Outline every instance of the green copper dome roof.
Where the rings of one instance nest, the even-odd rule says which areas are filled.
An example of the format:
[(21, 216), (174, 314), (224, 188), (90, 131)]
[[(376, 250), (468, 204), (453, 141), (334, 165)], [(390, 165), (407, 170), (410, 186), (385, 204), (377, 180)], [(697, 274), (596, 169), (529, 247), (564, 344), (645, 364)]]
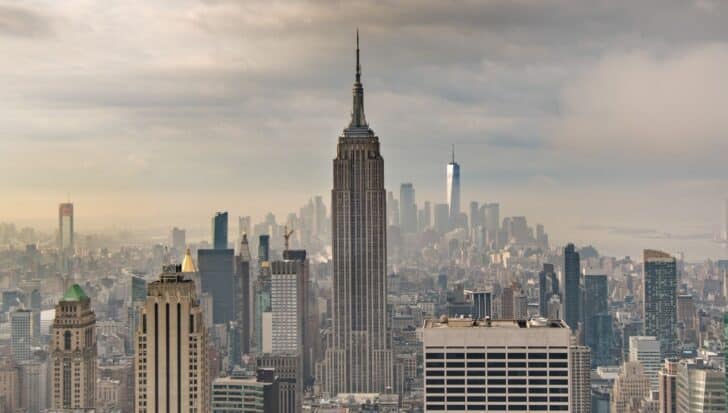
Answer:
[(85, 300), (89, 298), (82, 288), (78, 284), (74, 284), (66, 291), (61, 301), (80, 301)]

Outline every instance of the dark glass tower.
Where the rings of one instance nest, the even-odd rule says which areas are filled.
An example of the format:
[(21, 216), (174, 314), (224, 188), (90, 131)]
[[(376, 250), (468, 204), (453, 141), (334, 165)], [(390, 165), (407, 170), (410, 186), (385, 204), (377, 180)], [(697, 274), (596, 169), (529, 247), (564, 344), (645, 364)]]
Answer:
[(333, 162), (332, 217), (333, 289), (332, 307), (333, 325), (331, 341), (323, 364), (324, 392), (333, 395), (340, 393), (381, 393), (392, 387), (392, 360), (386, 303), (387, 291), (386, 268), (386, 194), (384, 186), (384, 162), (380, 152), (379, 139), (368, 126), (364, 113), (364, 99), (359, 60), (358, 34), (357, 33), (356, 66), (351, 122), (338, 139), (337, 155)]
[(542, 271), (539, 272), (539, 309), (541, 317), (548, 317), (549, 313), (548, 308), (549, 300), (555, 295), (559, 296), (560, 294), (558, 277), (554, 270), (553, 264), (544, 263)]
[(580, 257), (573, 244), (568, 244), (564, 250), (564, 311), (565, 321), (574, 332), (577, 329), (581, 320), (581, 308)]
[(584, 279), (584, 334), (585, 344), (591, 348), (592, 352), (592, 366), (608, 365), (611, 361), (612, 325), (611, 327), (612, 319), (608, 310), (608, 283), (606, 275), (587, 275)]
[(643, 300), (644, 312), (644, 335), (653, 336), (660, 340), (661, 354), (663, 358), (673, 357), (677, 355), (677, 272), (676, 259), (668, 254), (660, 251), (650, 250), (644, 250)]
[(213, 248), (216, 249), (228, 249), (228, 212), (219, 212), (212, 218), (212, 226)]

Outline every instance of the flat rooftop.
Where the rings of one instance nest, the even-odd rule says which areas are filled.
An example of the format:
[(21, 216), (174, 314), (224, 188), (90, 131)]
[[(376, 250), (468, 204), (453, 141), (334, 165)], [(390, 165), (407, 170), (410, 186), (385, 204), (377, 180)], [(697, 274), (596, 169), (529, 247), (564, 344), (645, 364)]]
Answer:
[(475, 320), (471, 318), (449, 318), (444, 316), (439, 319), (429, 319), (425, 320), (424, 329), (457, 328), (481, 328), (512, 329), (530, 329), (537, 328), (541, 329), (546, 328), (564, 329), (569, 327), (561, 320), (548, 320), (541, 318), (526, 320), (487, 320), (481, 319)]

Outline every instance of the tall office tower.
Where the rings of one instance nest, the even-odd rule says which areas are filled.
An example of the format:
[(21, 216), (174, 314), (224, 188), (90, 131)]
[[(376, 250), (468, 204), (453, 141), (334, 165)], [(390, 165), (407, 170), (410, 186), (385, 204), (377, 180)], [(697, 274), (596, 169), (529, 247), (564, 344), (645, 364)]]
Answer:
[(413, 185), (410, 183), (402, 183), (400, 189), (400, 225), (402, 232), (409, 233), (413, 233), (417, 231), (417, 211), (415, 197), (415, 191)]
[(234, 297), (235, 293), (232, 287), (235, 273), (234, 249), (200, 249), (198, 252), (198, 263), (202, 292), (210, 294), (213, 301), (213, 312), (212, 319), (214, 324), (225, 324), (236, 319), (236, 310)]
[(426, 230), (432, 226), (432, 209), (430, 201), (425, 201), (423, 208), (423, 218), (420, 223), (420, 230)]
[(536, 227), (536, 238), (535, 240), (538, 246), (543, 249), (548, 249), (549, 243), (548, 233), (547, 235), (544, 228), (545, 227), (541, 224), (537, 224)]
[(592, 349), (592, 362), (594, 367), (602, 365), (608, 365), (612, 364), (612, 343), (613, 339), (612, 326), (612, 320), (608, 306), (608, 280), (606, 275), (590, 275), (584, 276), (584, 307), (583, 311), (584, 339), (585, 344)]
[(368, 126), (364, 114), (363, 90), (360, 72), (358, 38), (357, 34), (357, 52), (356, 79), (353, 90), (353, 106), (351, 123), (339, 138), (334, 166), (334, 183), (332, 193), (332, 228), (333, 286), (332, 308), (333, 320), (332, 342), (327, 350), (323, 367), (325, 378), (324, 390), (332, 395), (344, 392), (382, 393), (392, 386), (392, 354), (386, 305), (387, 291), (386, 266), (386, 213), (384, 179), (384, 162), (379, 150), (379, 139)]
[(96, 319), (90, 305), (90, 299), (78, 284), (74, 284), (66, 292), (55, 308), (55, 318), (52, 326), (51, 337), (51, 365), (53, 369), (51, 391), (51, 410), (91, 410), (95, 408), (97, 356), (96, 331)]
[(638, 405), (644, 398), (649, 396), (651, 391), (649, 378), (645, 373), (643, 366), (639, 362), (629, 361), (624, 363), (613, 384), (611, 413), (632, 413), (632, 405)]
[(265, 234), (259, 236), (258, 253), (258, 257), (259, 267), (262, 262), (268, 262), (270, 257), (270, 236)]
[(460, 218), (461, 209), (460, 198), (460, 165), (455, 162), (455, 157), (454, 144), (452, 147), (452, 157), (451, 162), (448, 163), (446, 167), (447, 181), (447, 201), (449, 209), (449, 216), (452, 227), (450, 228), (455, 228)]
[(47, 360), (31, 360), (23, 363), (18, 366), (19, 371), (20, 395), (20, 405), (24, 412), (31, 413), (39, 413), (48, 409), (48, 384), (50, 375), (48, 370), (49, 366)]
[(0, 367), (0, 408), (5, 412), (13, 412), (20, 407), (19, 393), (20, 387), (20, 380), (18, 368), (11, 362), (5, 359)]
[(528, 298), (526, 294), (523, 289), (520, 288), (514, 292), (513, 299), (513, 319), (518, 320), (524, 320), (528, 319)]
[(469, 214), (470, 226), (471, 230), (475, 229), (478, 226), (483, 224), (480, 219), (481, 214), (479, 208), (477, 201), (471, 201), (469, 207)]
[(662, 358), (660, 352), (660, 342), (655, 337), (643, 336), (633, 336), (629, 338), (629, 361), (636, 361), (641, 363), (644, 369), (645, 373), (649, 378), (652, 391), (657, 391), (658, 381), (657, 374), (662, 366)]
[(185, 277), (180, 265), (168, 265), (163, 267), (163, 271), (158, 280), (149, 284), (146, 302), (140, 309), (141, 322), (136, 332), (135, 339), (136, 352), (135, 359), (136, 384), (135, 391), (135, 413), (158, 412), (202, 413), (209, 412), (209, 384), (207, 370), (207, 337), (202, 313), (193, 282)]
[(74, 209), (72, 203), (61, 203), (59, 206), (59, 251), (72, 256), (74, 249)]
[(257, 377), (246, 377), (234, 374), (228, 377), (220, 377), (213, 380), (212, 387), (212, 395), (211, 399), (212, 411), (216, 413), (279, 413), (278, 406), (278, 382), (274, 375), (274, 370), (270, 369), (268, 373), (261, 369)]
[(239, 216), (238, 221), (238, 237), (242, 237), (244, 235), (252, 235), (251, 232), (251, 217), (249, 216)]
[(261, 354), (256, 357), (256, 362), (258, 370), (264, 369), (265, 370), (273, 369), (276, 376), (278, 393), (277, 395), (278, 413), (296, 413), (301, 411), (300, 365), (300, 359), (297, 355), (265, 353), (267, 354)]
[(698, 335), (699, 325), (694, 299), (692, 295), (679, 295), (677, 298), (677, 316), (679, 332), (679, 340), (685, 345), (697, 346), (698, 342)]
[(660, 413), (676, 413), (677, 401), (677, 382), (676, 384), (677, 375), (678, 359), (666, 359), (662, 368), (658, 374), (659, 410)]
[(490, 243), (494, 243), (500, 230), (500, 219), (499, 204), (497, 203), (482, 204), (484, 205), (480, 208), (483, 209), (483, 214), (484, 224), (486, 228), (486, 232), (488, 236), (488, 240)]
[(677, 357), (677, 270), (675, 258), (661, 251), (644, 250), (643, 302), (644, 324), (644, 335), (656, 337), (661, 343), (662, 358)]
[(501, 305), (500, 318), (506, 320), (510, 320), (514, 319), (514, 312), (513, 308), (514, 296), (514, 287), (512, 283), (511, 285), (504, 287), (501, 292)]
[(186, 231), (177, 227), (173, 227), (170, 234), (170, 242), (173, 249), (178, 253), (180, 253), (185, 250), (186, 244)]
[(479, 320), (487, 318), (492, 318), (492, 293), (489, 291), (476, 291), (472, 293), (473, 310), (472, 308), (472, 316), (475, 320)]
[(31, 353), (33, 314), (31, 310), (19, 309), (11, 313), (11, 343), (13, 358), (16, 363), (21, 363), (32, 359)]
[[(233, 285), (236, 314), (235, 318), (239, 327), (240, 337), (240, 353), (245, 354), (250, 353), (250, 348), (251, 312), (252, 308), (250, 300), (250, 265), (252, 260), (246, 232), (242, 236), (239, 253), (236, 261), (234, 282)], [(240, 357), (240, 354), (235, 357)]]
[(127, 355), (134, 355), (134, 346), (133, 339), (139, 320), (138, 316), (139, 312), (138, 309), (145, 302), (147, 293), (146, 286), (146, 281), (141, 277), (132, 274), (130, 281), (130, 291), (128, 311), (128, 328), (129, 328), (127, 341), (125, 342)]
[(571, 412), (587, 413), (591, 413), (591, 352), (589, 348), (585, 346), (579, 346), (575, 344), (576, 339), (572, 339), (570, 350), (571, 388)]
[(718, 368), (710, 365), (703, 359), (684, 359), (679, 361), (677, 369), (677, 412), (684, 413), (724, 412), (726, 401), (726, 392), (725, 373)]
[(217, 212), (212, 219), (212, 243), (214, 249), (228, 249), (228, 212)]
[(564, 310), (565, 322), (568, 324), (572, 331), (576, 331), (581, 321), (581, 279), (580, 260), (579, 253), (575, 251), (574, 244), (568, 244), (564, 250)]
[(449, 228), (449, 206), (446, 204), (434, 204), (434, 227), (437, 232), (441, 234), (448, 232)]
[(544, 262), (542, 271), (539, 272), (539, 306), (540, 316), (548, 318), (549, 310), (549, 305), (552, 295), (560, 296), (559, 283), (558, 276), (555, 271), (553, 264), (545, 263)]
[(327, 214), (326, 207), (323, 201), (322, 196), (316, 196), (314, 199), (314, 223), (313, 227), (314, 232), (317, 236), (321, 236), (327, 233)]
[(444, 316), (439, 320), (426, 320), (422, 334), (425, 364), (424, 373), (424, 412), (442, 411), (459, 412), (479, 410), (494, 412), (521, 411), (569, 411), (571, 373), (569, 352), (570, 344), (570, 332), (566, 325), (560, 321), (526, 320), (517, 321), (503, 320), (448, 319)]

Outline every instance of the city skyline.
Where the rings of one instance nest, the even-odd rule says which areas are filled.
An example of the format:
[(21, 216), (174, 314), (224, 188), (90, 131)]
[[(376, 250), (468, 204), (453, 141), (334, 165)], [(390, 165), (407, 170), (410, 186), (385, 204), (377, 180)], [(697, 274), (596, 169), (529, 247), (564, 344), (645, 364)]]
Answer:
[[(463, 169), (462, 201), (497, 202), (552, 228), (552, 235), (561, 240), (574, 239), (586, 222), (596, 227), (587, 231), (594, 240), (610, 237), (610, 228), (660, 237), (663, 232), (684, 237), (720, 232), (721, 201), (726, 191), (726, 172), (719, 167), (724, 123), (714, 108), (722, 107), (725, 87), (720, 70), (728, 59), (727, 30), (718, 17), (725, 4), (710, 2), (662, 5), (656, 12), (647, 1), (627, 11), (616, 5), (559, 7), (534, 4), (467, 4), (447, 11), (435, 2), (396, 6), (384, 4), (362, 8), (346, 2), (331, 10), (318, 3), (283, 5), (247, 16), (249, 9), (230, 2), (202, 3), (183, 1), (173, 10), (161, 5), (122, 5), (113, 13), (96, 13), (95, 5), (78, 3), (3, 6), (0, 34), (15, 65), (2, 70), (13, 86), (3, 92), (2, 106), (8, 138), (0, 147), (4, 194), (14, 201), (0, 206), (2, 219), (52, 226), (47, 210), (68, 196), (87, 213), (77, 228), (138, 227), (161, 221), (196, 221), (221, 207), (257, 216), (277, 208), (283, 198), (303, 200), (327, 192), (328, 171), (323, 166), (334, 157), (330, 138), (338, 131), (337, 119), (345, 115), (346, 61), (340, 58), (349, 47), (354, 17), (370, 47), (370, 111), (379, 132), (395, 138), (383, 143), (382, 152), (394, 161), (384, 178), (388, 188), (412, 181), (420, 198), (443, 202), (442, 164), (448, 160), (450, 144), (456, 144)], [(580, 36), (534, 21), (532, 15), (544, 15), (544, 22), (575, 24)], [(175, 220), (159, 208), (181, 197), (186, 199)], [(305, 180), (292, 180), (280, 165), (307, 171)], [(117, 38), (133, 21), (142, 23), (136, 36)], [(593, 20), (608, 15), (615, 27), (605, 33)], [(650, 26), (633, 28), (633, 17), (650, 15)], [(29, 153), (42, 163), (31, 170), (23, 163)], [(200, 174), (185, 173), (189, 162), (199, 166)], [(601, 45), (585, 51), (581, 42)], [(99, 36), (84, 36), (87, 27)], [(534, 205), (546, 196), (549, 205)], [(265, 180), (254, 172), (265, 169)], [(81, 41), (83, 55), (74, 48)], [(527, 27), (521, 36), (512, 31)]]

